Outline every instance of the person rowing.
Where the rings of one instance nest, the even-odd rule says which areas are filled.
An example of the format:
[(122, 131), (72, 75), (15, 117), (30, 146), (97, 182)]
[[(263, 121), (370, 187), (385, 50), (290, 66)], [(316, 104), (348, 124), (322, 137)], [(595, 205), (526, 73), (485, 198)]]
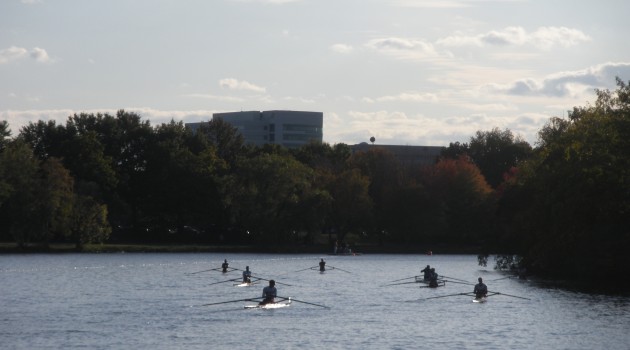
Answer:
[(259, 305), (263, 305), (276, 302), (275, 301), (275, 297), (277, 296), (277, 290), (275, 287), (275, 281), (270, 279), (269, 284), (269, 285), (263, 288), (263, 290), (262, 295), (263, 299), (259, 304)]
[(326, 263), (323, 258), (322, 258), (320, 262), (319, 263), (319, 268), (320, 272), (324, 272), (325, 271), (325, 267)]
[(243, 283), (251, 283), (251, 274), (252, 276), (250, 269), (249, 271), (249, 266), (246, 266), (246, 268), (243, 272), (242, 274), (243, 278)]
[(429, 281), (431, 278), (431, 270), (430, 265), (428, 265), (422, 270), (420, 271), (424, 273), (424, 281)]
[(478, 280), (479, 283), (475, 285), (473, 293), (474, 293), (476, 299), (480, 299), (486, 297), (488, 292), (487, 286), (484, 284), (481, 277), (479, 277)]
[(431, 268), (430, 270), (429, 287), (434, 288), (438, 287), (438, 274), (436, 273), (434, 268)]
[(228, 272), (227, 270), (229, 266), (228, 261), (227, 263), (227, 259), (225, 259), (221, 266), (222, 270), (223, 273), (227, 273)]

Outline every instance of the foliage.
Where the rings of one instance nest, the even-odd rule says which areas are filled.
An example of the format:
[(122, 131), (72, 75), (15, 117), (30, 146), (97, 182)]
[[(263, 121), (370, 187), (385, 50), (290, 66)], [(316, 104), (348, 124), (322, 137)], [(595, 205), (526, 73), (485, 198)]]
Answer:
[(491, 187), (496, 188), (501, 184), (504, 174), (512, 168), (516, 166), (522, 161), (530, 157), (532, 150), (530, 145), (518, 136), (514, 136), (512, 132), (508, 129), (502, 130), (495, 128), (489, 131), (477, 131), (475, 136), (471, 137), (470, 142), (462, 144), (458, 142), (450, 144), (448, 148), (444, 150), (443, 156), (454, 159), (462, 155), (467, 155), (479, 168)]
[(630, 87), (618, 80), (618, 88), (614, 93), (609, 91), (597, 91), (598, 98), (595, 106), (576, 107), (569, 114), (569, 120), (554, 118), (539, 132), (539, 146), (533, 158), (523, 166), (516, 179), (505, 191), (506, 196), (502, 204), (502, 219), (517, 227), (507, 233), (507, 239), (519, 242), (511, 248), (523, 255), (525, 264), (536, 269), (555, 274), (569, 275), (575, 278), (601, 278), (630, 272), (625, 257), (630, 245), (630, 134)]

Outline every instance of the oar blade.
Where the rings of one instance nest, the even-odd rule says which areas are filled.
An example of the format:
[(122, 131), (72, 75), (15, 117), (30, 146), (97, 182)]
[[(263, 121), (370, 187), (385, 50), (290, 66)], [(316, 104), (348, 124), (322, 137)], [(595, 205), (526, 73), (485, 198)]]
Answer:
[(289, 299), (289, 300), (305, 304), (316, 306), (324, 308), (330, 309), (330, 307), (323, 305), (318, 304), (304, 301), (298, 300), (291, 297), (280, 297), (278, 298), (282, 298), (285, 300)]
[(256, 301), (256, 299), (261, 299), (259, 298), (246, 298), (248, 299), (243, 299), (233, 300), (221, 302), (211, 303), (199, 305), (200, 306), (208, 306), (224, 304), (239, 302), (250, 301)]

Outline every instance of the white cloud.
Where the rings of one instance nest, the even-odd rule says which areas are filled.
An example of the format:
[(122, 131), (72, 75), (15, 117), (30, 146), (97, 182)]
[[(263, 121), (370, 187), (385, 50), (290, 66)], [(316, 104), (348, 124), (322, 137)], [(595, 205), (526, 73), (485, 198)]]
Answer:
[(486, 91), (511, 95), (532, 96), (567, 97), (573, 97), (581, 95), (587, 92), (591, 92), (595, 89), (608, 88), (614, 85), (616, 77), (626, 80), (630, 79), (630, 62), (623, 63), (607, 63), (587, 68), (583, 70), (562, 72), (549, 75), (543, 79), (538, 79), (526, 78), (515, 81), (509, 84), (488, 84), (483, 87)]
[(423, 40), (395, 37), (385, 38), (373, 39), (366, 43), (367, 47), (382, 53), (394, 56), (403, 59), (420, 59), (425, 58), (438, 57), (439, 55), (432, 44)]
[(528, 44), (544, 49), (548, 49), (557, 46), (566, 47), (578, 45), (579, 43), (592, 40), (589, 36), (577, 29), (562, 27), (540, 27), (535, 32), (528, 33), (523, 27), (507, 27), (502, 30), (495, 30), (482, 34), (472, 36), (463, 34), (456, 34), (445, 38), (439, 39), (436, 43), (440, 45), (451, 46), (521, 46)]
[(23, 59), (23, 58), (30, 57), (36, 61), (42, 63), (52, 62), (48, 54), (44, 49), (36, 47), (29, 51), (25, 48), (13, 46), (6, 49), (0, 50), (0, 64), (4, 64)]
[(16, 46), (12, 46), (6, 49), (0, 50), (0, 64), (3, 64), (8, 63), (12, 61), (15, 61), (27, 56), (28, 52), (25, 48), (15, 47)]
[(260, 93), (264, 93), (266, 90), (265, 88), (253, 84), (246, 81), (240, 81), (236, 79), (231, 78), (220, 79), (219, 84), (222, 88), (232, 90), (240, 90), (251, 91)]
[(353, 51), (353, 47), (349, 45), (343, 44), (335, 44), (331, 46), (330, 49), (334, 52), (342, 54), (347, 54), (352, 52)]
[(390, 95), (382, 96), (375, 98), (370, 98), (366, 97), (362, 99), (365, 102), (371, 103), (378, 102), (438, 102), (438, 96), (433, 93), (405, 92), (404, 92), (397, 95)]
[(30, 54), (31, 58), (32, 58), (39, 62), (43, 63), (50, 62), (51, 60), (46, 51), (46, 50), (36, 47), (31, 50)]

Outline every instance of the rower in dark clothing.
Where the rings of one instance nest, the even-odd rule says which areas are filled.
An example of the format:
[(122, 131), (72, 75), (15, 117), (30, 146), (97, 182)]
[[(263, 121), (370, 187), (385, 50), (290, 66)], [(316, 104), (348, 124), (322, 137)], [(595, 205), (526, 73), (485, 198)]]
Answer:
[(425, 281), (429, 281), (431, 276), (431, 270), (430, 265), (428, 265), (422, 270), (420, 271), (424, 273), (424, 279)]
[(229, 266), (228, 261), (227, 263), (227, 259), (225, 259), (221, 266), (222, 267), (222, 271), (223, 273), (227, 273), (228, 272), (227, 270)]
[(319, 263), (319, 268), (320, 272), (324, 272), (325, 271), (325, 267), (326, 263), (323, 258), (322, 258), (320, 262)]
[(479, 276), (478, 281), (479, 282), (474, 288), (475, 299), (480, 299), (487, 296), (488, 290), (486, 285), (482, 282), (482, 278), (480, 277)]
[(438, 287), (438, 274), (436, 273), (434, 268), (431, 268), (430, 270), (429, 287), (434, 288)]

